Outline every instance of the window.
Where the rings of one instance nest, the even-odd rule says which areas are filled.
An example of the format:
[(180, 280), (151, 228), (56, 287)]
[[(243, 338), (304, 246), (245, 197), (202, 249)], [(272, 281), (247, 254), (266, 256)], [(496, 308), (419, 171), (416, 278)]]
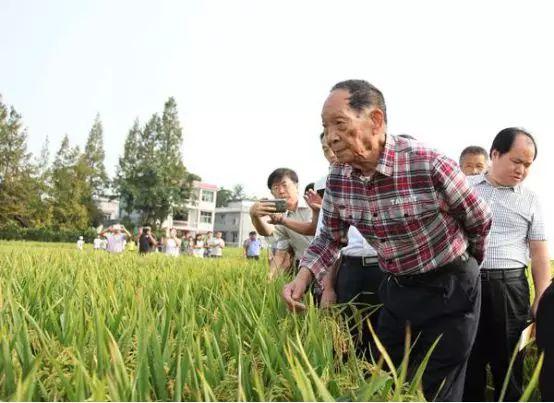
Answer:
[(211, 224), (212, 222), (212, 214), (211, 212), (201, 211), (200, 214), (200, 222), (203, 223)]
[(202, 201), (207, 202), (213, 203), (214, 199), (214, 192), (212, 191), (202, 190)]
[(174, 220), (183, 221), (188, 221), (188, 211), (180, 211), (182, 212), (175, 213), (173, 217)]
[(230, 241), (234, 243), (238, 242), (238, 232), (233, 231), (232, 233), (231, 231), (232, 241)]

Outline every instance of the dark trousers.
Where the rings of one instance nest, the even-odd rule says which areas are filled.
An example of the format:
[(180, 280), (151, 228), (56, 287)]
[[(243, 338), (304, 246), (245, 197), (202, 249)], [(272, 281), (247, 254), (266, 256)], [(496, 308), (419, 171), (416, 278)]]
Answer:
[(458, 401), (462, 399), (466, 366), (476, 334), (480, 310), (481, 294), (479, 270), (476, 260), (465, 253), (453, 261), (430, 272), (411, 276), (396, 276), (388, 275), (380, 287), (379, 294), (384, 305), (379, 317), (378, 334), (382, 343), (396, 366), (400, 365), (404, 354), (406, 325), (409, 324), (412, 332), (412, 342), (418, 337), (410, 353), (409, 375), (413, 374), (434, 342), (441, 337), (429, 359), (422, 380), (423, 392), (427, 400), (450, 401)]
[(337, 303), (345, 305), (342, 312), (345, 317), (355, 344), (357, 356), (370, 362), (377, 352), (373, 339), (367, 323), (368, 318), (375, 331), (377, 326), (381, 302), (377, 293), (384, 276), (377, 263), (375, 262), (365, 264), (362, 258), (343, 256), (336, 278), (335, 290), (337, 297)]
[[(463, 401), (485, 401), (486, 379), (486, 366), (490, 363), (494, 387), (494, 400), (498, 401), (511, 359), (522, 331), (528, 324), (530, 318), (529, 287), (524, 268), (519, 269), (506, 269), (497, 271), (489, 270), (482, 270), (481, 274), (482, 286), (482, 299), (481, 316), (475, 343), (468, 364)], [(513, 365), (505, 396), (503, 401), (518, 401), (522, 394), (523, 366), (523, 354), (519, 353)]]
[(541, 397), (543, 401), (554, 401), (554, 283), (552, 283), (544, 292), (540, 300), (536, 317), (536, 340), (539, 347), (544, 353), (544, 359), (539, 381), (540, 385)]

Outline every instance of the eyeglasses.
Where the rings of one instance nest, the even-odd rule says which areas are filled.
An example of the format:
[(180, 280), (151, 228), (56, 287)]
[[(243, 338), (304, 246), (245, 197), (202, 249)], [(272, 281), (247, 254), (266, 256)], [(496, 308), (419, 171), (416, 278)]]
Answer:
[(271, 189), (274, 193), (282, 188), (286, 190), (292, 187), (294, 183), (290, 182), (285, 182), (285, 181), (278, 184), (275, 184), (271, 186)]

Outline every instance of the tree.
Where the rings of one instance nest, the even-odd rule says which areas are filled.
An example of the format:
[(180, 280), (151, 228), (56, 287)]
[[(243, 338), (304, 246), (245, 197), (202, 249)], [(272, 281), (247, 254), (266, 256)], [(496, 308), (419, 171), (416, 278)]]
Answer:
[(182, 130), (179, 122), (176, 101), (170, 97), (165, 104), (162, 116), (154, 114), (141, 130), (137, 120), (129, 132), (125, 143), (124, 156), (120, 158), (117, 176), (116, 185), (125, 209), (129, 214), (134, 211), (139, 211), (142, 222), (161, 223), (172, 212), (180, 209), (191, 196), (192, 192), (192, 182), (199, 178), (195, 175), (189, 173), (183, 163), (181, 151), (182, 139)]
[(87, 174), (87, 181), (93, 193), (93, 196), (101, 196), (104, 192), (108, 185), (108, 178), (104, 164), (105, 154), (103, 144), (103, 127), (98, 113), (88, 136), (83, 157), (87, 167), (89, 168), (89, 172)]
[(232, 198), (235, 200), (242, 200), (246, 198), (247, 198), (245, 193), (244, 192), (244, 187), (240, 184), (236, 184), (233, 188), (232, 194)]
[(91, 221), (89, 213), (90, 207), (88, 203), (92, 198), (92, 190), (87, 180), (88, 168), (80, 153), (79, 146), (71, 147), (67, 134), (63, 139), (52, 166), (51, 177), (51, 188), (49, 202), (52, 210), (53, 222), (54, 227), (60, 229), (85, 229), (90, 225)]
[(231, 200), (233, 200), (233, 192), (230, 190), (223, 187), (222, 188), (218, 190), (216, 200), (216, 207), (226, 207)]
[(26, 227), (31, 226), (37, 217), (34, 211), (30, 207), (39, 195), (37, 188), (37, 183), (33, 176), (33, 167), (30, 161), (31, 154), (27, 152), (27, 136), (26, 131), (22, 126), (21, 116), (13, 106), (9, 107), (2, 102), (2, 98), (0, 95), (0, 226), (13, 224)]

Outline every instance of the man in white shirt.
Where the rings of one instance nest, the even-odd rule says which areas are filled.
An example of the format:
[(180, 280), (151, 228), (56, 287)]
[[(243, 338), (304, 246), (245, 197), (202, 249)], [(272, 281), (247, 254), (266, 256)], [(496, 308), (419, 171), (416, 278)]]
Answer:
[(131, 238), (131, 235), (123, 225), (117, 224), (112, 226), (111, 226), (106, 230), (100, 233), (101, 236), (105, 236), (107, 240), (107, 245), (106, 250), (111, 253), (121, 253), (124, 251), (126, 242), (126, 237)]

